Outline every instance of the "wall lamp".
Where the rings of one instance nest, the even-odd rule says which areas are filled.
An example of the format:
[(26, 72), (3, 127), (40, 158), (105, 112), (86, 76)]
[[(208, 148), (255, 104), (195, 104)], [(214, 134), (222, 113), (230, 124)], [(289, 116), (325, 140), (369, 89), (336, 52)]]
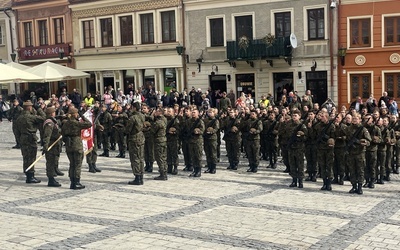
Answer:
[(13, 62), (15, 62), (16, 58), (16, 53), (14, 52), (10, 54), (10, 56)]
[[(65, 54), (65, 50), (62, 48), (60, 48), (59, 51), (59, 59), (64, 59)], [(67, 56), (68, 62), (71, 63), (72, 61), (72, 56), (68, 55), (70, 56)]]
[(342, 66), (346, 65), (345, 64), (345, 58), (347, 50), (346, 48), (342, 47), (338, 49), (338, 56), (340, 57), (341, 65)]
[(184, 47), (180, 44), (179, 43), (176, 47), (177, 54), (183, 57), (185, 57), (186, 64), (187, 63), (189, 63), (189, 55), (186, 54), (185, 51), (186, 50), (185, 47)]
[(214, 74), (218, 73), (218, 66), (215, 64), (212, 65), (212, 70), (211, 75), (216, 75)]

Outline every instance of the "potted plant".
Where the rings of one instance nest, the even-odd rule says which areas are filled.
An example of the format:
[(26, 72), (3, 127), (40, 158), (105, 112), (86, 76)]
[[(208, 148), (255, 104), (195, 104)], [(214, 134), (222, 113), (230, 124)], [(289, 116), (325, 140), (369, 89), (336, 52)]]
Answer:
[(276, 40), (275, 36), (270, 33), (269, 33), (262, 39), (263, 41), (267, 46), (268, 47), (274, 46), (273, 45), (273, 44)]
[(248, 37), (244, 35), (240, 37), (238, 42), (239, 48), (244, 50), (246, 51), (249, 46), (249, 42), (250, 42)]

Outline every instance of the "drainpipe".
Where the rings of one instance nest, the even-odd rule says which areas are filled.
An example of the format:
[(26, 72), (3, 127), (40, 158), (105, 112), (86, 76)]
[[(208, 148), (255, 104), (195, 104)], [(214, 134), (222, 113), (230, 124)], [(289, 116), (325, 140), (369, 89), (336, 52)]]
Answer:
[(181, 57), (182, 57), (183, 76), (183, 88), (185, 89), (189, 88), (187, 86), (187, 64), (186, 57), (187, 59), (186, 52), (186, 44), (185, 40), (186, 36), (185, 27), (185, 6), (183, 2), (183, 0), (181, 0), (180, 3), (181, 8), (182, 26), (182, 45), (184, 49), (183, 53)]
[[(334, 99), (334, 75), (333, 77), (334, 71), (334, 54), (333, 56), (334, 50), (333, 48), (334, 46), (333, 23), (333, 11), (335, 10), (330, 8), (329, 11), (329, 43), (330, 63), (330, 89), (331, 93), (330, 97), (333, 101)], [(328, 0), (328, 6), (332, 5), (331, 4), (331, 0)]]

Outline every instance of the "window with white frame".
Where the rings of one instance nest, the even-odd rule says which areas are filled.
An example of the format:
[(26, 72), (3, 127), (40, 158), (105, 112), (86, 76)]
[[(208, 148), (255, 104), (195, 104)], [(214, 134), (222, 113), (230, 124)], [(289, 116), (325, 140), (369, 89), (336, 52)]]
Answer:
[(275, 37), (288, 37), (292, 33), (291, 28), (291, 12), (280, 12), (274, 14), (275, 22)]
[(308, 32), (308, 40), (318, 40), (325, 39), (325, 13), (324, 8), (318, 8), (316, 9), (308, 9), (307, 12)]
[(54, 34), (55, 44), (63, 44), (64, 42), (64, 22), (63, 18), (54, 18), (53, 21)]
[(385, 17), (384, 21), (384, 25), (385, 31), (384, 29), (385, 41), (385, 45), (389, 46), (396, 45), (400, 45), (400, 16), (388, 16), (390, 17)]
[(351, 82), (350, 91), (350, 95), (352, 100), (357, 99), (355, 98), (360, 97), (363, 99), (367, 99), (370, 97), (371, 91), (371, 74), (351, 74), (350, 76)]
[(397, 98), (396, 99), (400, 98), (400, 73), (398, 72), (394, 73), (385, 73), (385, 78), (386, 90), (388, 94), (388, 96), (393, 97)]
[(132, 15), (129, 15), (125, 16), (121, 16), (119, 17), (120, 31), (121, 46), (133, 45), (133, 22)]
[(104, 47), (109, 47), (113, 46), (113, 26), (112, 18), (102, 18), (104, 19), (100, 19), (100, 36), (101, 46)]
[(154, 24), (153, 13), (150, 13), (146, 14), (142, 14), (140, 15), (141, 29), (141, 43), (144, 44), (149, 44), (154, 43)]
[(351, 19), (350, 22), (350, 47), (352, 48), (369, 47), (371, 46), (371, 18), (362, 18), (358, 19)]
[(161, 12), (162, 30), (162, 42), (175, 42), (176, 40), (176, 26), (175, 15), (175, 11), (167, 11), (165, 12)]
[(24, 22), (23, 25), (23, 27), (25, 47), (32, 47), (33, 45), (33, 38), (32, 33), (33, 31), (32, 26), (32, 22)]
[(253, 39), (253, 16), (251, 15), (247, 15), (243, 16), (235, 16), (235, 21), (236, 37), (236, 41), (239, 41), (241, 37), (246, 37), (251, 40)]
[(224, 21), (222, 17), (218, 18), (211, 18), (209, 19), (210, 35), (210, 46), (213, 47), (217, 47), (224, 46)]

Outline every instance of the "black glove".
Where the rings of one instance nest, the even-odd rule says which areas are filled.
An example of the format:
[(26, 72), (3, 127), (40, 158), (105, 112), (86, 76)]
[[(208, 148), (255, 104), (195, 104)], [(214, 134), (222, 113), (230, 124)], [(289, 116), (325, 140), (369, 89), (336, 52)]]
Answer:
[(47, 149), (42, 149), (42, 155), (46, 154), (47, 153)]

